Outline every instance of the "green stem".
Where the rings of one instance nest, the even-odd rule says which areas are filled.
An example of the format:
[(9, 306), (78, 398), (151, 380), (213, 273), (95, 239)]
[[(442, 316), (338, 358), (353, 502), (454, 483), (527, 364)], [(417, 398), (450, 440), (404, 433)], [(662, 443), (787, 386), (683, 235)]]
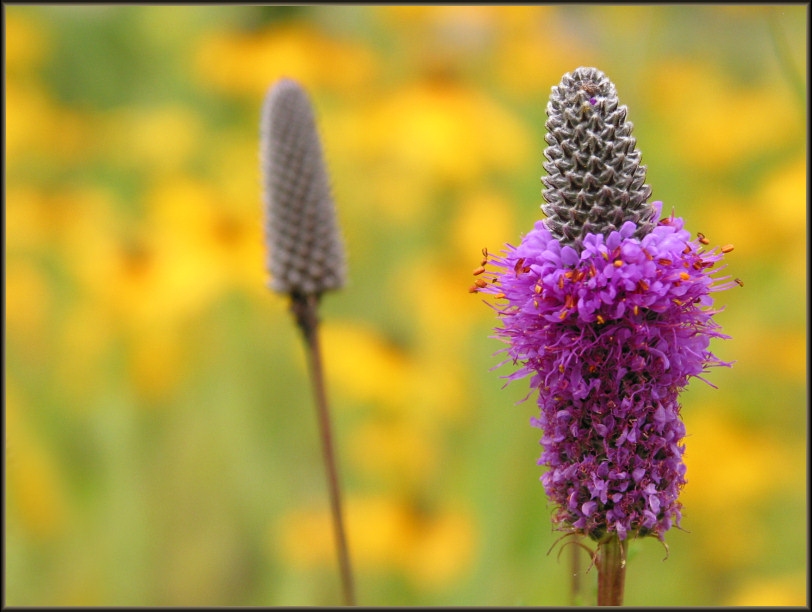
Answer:
[(323, 458), (326, 471), (330, 499), (333, 528), (337, 551), (345, 605), (356, 606), (353, 579), (342, 515), (341, 500), (337, 463), (332, 437), (329, 411), (325, 389), (320, 347), (318, 337), (318, 324), (317, 309), (319, 296), (315, 294), (302, 295), (294, 293), (292, 296), (291, 309), (303, 334), (308, 356), (309, 368), (317, 411)]
[(628, 545), (626, 540), (621, 542), (616, 533), (611, 533), (598, 543), (596, 565), (598, 572), (598, 606), (621, 606), (623, 601), (626, 560)]

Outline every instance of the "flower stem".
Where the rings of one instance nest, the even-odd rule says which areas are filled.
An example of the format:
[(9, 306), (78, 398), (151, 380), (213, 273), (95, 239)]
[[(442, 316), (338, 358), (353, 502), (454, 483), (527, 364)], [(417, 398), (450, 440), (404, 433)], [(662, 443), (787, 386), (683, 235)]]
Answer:
[(352, 606), (356, 605), (352, 572), (342, 516), (341, 499), (337, 463), (332, 438), (330, 418), (325, 389), (320, 347), (318, 337), (318, 323), (317, 310), (319, 294), (301, 294), (293, 292), (291, 296), (291, 309), (304, 337), (320, 430), (322, 451), (327, 477), (334, 534), (336, 543), (345, 605)]
[(598, 571), (598, 606), (621, 606), (623, 601), (626, 559), (628, 545), (626, 540), (621, 542), (616, 533), (611, 533), (598, 543), (596, 567)]

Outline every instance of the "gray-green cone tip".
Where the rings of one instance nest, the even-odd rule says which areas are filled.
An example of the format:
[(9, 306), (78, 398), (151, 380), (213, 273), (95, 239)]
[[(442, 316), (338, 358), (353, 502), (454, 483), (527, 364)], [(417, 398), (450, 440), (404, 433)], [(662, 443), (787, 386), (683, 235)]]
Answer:
[(282, 78), (269, 89), (263, 105), (261, 121), (260, 158), (263, 186), (265, 240), (267, 248), (267, 269), (270, 275), (270, 288), (281, 293), (308, 295), (341, 288), (345, 282), (345, 256), (343, 242), (338, 228), (328, 175), (311, 103), (304, 89), (294, 79)]
[(608, 235), (612, 230), (618, 230), (627, 221), (634, 221), (639, 226), (635, 236), (641, 238), (651, 231), (657, 223), (656, 211), (647, 201), (651, 193), (650, 185), (645, 184), (646, 166), (641, 164), (641, 152), (636, 147), (636, 140), (631, 135), (633, 124), (626, 120), (627, 108), (619, 104), (615, 86), (599, 69), (588, 67), (580, 67), (563, 76), (560, 84), (553, 87), (546, 111), (548, 115), (545, 156), (549, 160), (542, 165), (548, 174), (542, 178), (544, 203), (541, 207), (547, 217), (544, 222), (550, 231), (562, 244), (579, 248), (585, 235), (591, 233)]

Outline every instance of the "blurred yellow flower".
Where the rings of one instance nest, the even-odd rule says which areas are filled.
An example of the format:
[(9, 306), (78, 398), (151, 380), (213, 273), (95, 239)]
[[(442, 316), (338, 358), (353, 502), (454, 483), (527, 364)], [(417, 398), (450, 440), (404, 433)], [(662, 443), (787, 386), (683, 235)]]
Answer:
[[(366, 498), (350, 497), (346, 499), (344, 513), (349, 549), (353, 565), (363, 571), (392, 569), (398, 561), (401, 551), (410, 546), (408, 527), (408, 514), (404, 507), (391, 498), (379, 496)], [(274, 547), (280, 547), (276, 551), (283, 559), (300, 568), (308, 568), (321, 565), (330, 565), (336, 561), (330, 512), (326, 507), (321, 509), (295, 510), (281, 517), (274, 531)]]
[(405, 417), (371, 420), (362, 424), (351, 432), (344, 446), (352, 467), (352, 472), (370, 477), (375, 485), (383, 486), (397, 482), (397, 488), (403, 490), (416, 490), (427, 483), (437, 467), (437, 447), (439, 440), (435, 433)]
[(382, 159), (404, 169), (413, 180), (424, 180), (428, 177), (435, 181), (463, 184), (481, 180), (491, 172), (513, 172), (525, 162), (531, 149), (530, 132), (519, 117), (478, 90), (450, 81), (427, 80), (404, 85), (370, 108), (364, 119), (365, 128), (357, 134), (364, 142), (363, 148), (369, 157)]
[(48, 343), (46, 322), (52, 311), (52, 291), (41, 270), (31, 262), (17, 257), (9, 257), (6, 262), (5, 271), (5, 316), (6, 330), (11, 340), (18, 346), (20, 342), (34, 353), (40, 353), (46, 350)]
[(90, 133), (90, 123), (86, 117), (76, 111), (59, 106), (55, 103), (46, 89), (34, 79), (18, 79), (9, 77), (6, 81), (5, 93), (6, 111), (6, 152), (7, 172), (13, 177), (25, 168), (25, 162), (30, 156), (41, 160), (57, 158), (63, 162), (74, 164), (89, 150), (92, 140)]
[(332, 38), (307, 22), (280, 25), (276, 24), (256, 33), (220, 32), (208, 35), (200, 40), (195, 59), (195, 71), (202, 83), (223, 92), (247, 96), (261, 101), (269, 86), (279, 78), (285, 76), (299, 80), (308, 90), (324, 87), (351, 90), (365, 87), (373, 78), (376, 72), (375, 56), (359, 43)]
[(5, 48), (5, 65), (7, 77), (36, 67), (46, 58), (50, 50), (50, 46), (47, 35), (37, 21), (25, 14), (26, 9), (11, 6), (5, 9), (5, 34), (4, 38)]
[(51, 154), (48, 148), (49, 139), (58, 125), (55, 117), (57, 112), (45, 91), (38, 85), (17, 83), (13, 79), (6, 82), (5, 93), (6, 115), (5, 128), (6, 157), (9, 172), (16, 170), (19, 154), (30, 154), (32, 151)]
[(737, 351), (740, 361), (735, 367), (741, 367), (752, 375), (768, 376), (776, 382), (780, 380), (800, 382), (806, 381), (808, 372), (807, 365), (807, 346), (805, 330), (793, 325), (784, 330), (759, 326), (743, 329), (736, 339)]
[(760, 225), (761, 232), (766, 232), (772, 251), (774, 245), (786, 250), (782, 270), (788, 291), (799, 300), (806, 300), (807, 257), (807, 203), (808, 199), (807, 182), (807, 161), (805, 153), (795, 160), (771, 174), (762, 185), (756, 197), (762, 211), (761, 217), (765, 222)]
[[(771, 226), (770, 236), (777, 241), (782, 240), (804, 242), (806, 234), (807, 208), (807, 160), (805, 155), (800, 155), (788, 164), (769, 174), (761, 185), (756, 195), (756, 200), (760, 208), (760, 218)], [(773, 235), (774, 230), (778, 235)]]
[(685, 459), (688, 483), (685, 488), (682, 501), (686, 507), (701, 507), (710, 512), (722, 512), (725, 508), (746, 506), (766, 493), (795, 482), (797, 471), (796, 465), (797, 461), (786, 444), (774, 440), (763, 431), (748, 431), (733, 419), (724, 416), (725, 411), (714, 405), (704, 405), (702, 411), (693, 413), (686, 420), (687, 431)]
[(326, 320), (321, 326), (321, 344), (324, 356), (324, 367), (329, 387), (348, 394), (355, 399), (382, 408), (399, 412), (410, 402), (409, 381), (409, 371), (412, 366), (408, 357), (369, 326), (348, 321)]
[(414, 535), (410, 552), (403, 560), (404, 567), (418, 587), (429, 590), (433, 590), (443, 588), (464, 575), (472, 565), (476, 555), (478, 544), (476, 527), (470, 514), (461, 508), (445, 508), (435, 516), (414, 516)]
[[(518, 204), (512, 203), (502, 194), (488, 190), (480, 190), (469, 194), (462, 202), (449, 230), (451, 240), (456, 250), (455, 261), (465, 264), (468, 273), (462, 283), (474, 278), (469, 273), (480, 263), (482, 247), (487, 247), (491, 253), (499, 253), (506, 242), (517, 243), (520, 239), (515, 212)], [(538, 203), (541, 203), (541, 188), (539, 183)], [(538, 218), (543, 218), (543, 213), (538, 209)]]
[[(470, 513), (458, 508), (444, 507), (427, 514), (393, 498), (382, 496), (351, 497), (346, 501), (345, 518), (350, 555), (355, 568), (361, 572), (402, 572), (420, 588), (434, 589), (443, 587), (457, 579), (471, 566), (477, 546), (475, 528)], [(321, 510), (300, 510), (283, 515), (271, 531), (271, 546), (282, 559), (301, 569), (335, 564), (335, 555), (332, 530), (329, 513), (326, 508)]]
[(65, 399), (64, 405), (65, 411), (81, 414), (99, 405), (95, 402), (88, 401), (89, 390), (97, 388), (109, 358), (109, 350), (118, 338), (116, 323), (110, 312), (87, 300), (77, 299), (71, 304), (65, 304), (60, 314), (60, 325), (52, 339), (49, 355), (55, 362), (55, 373), (54, 384), (58, 385)]
[(402, 51), (401, 58), (407, 63), (403, 69), (408, 72), (416, 70), (420, 73), (441, 75), (470, 73), (472, 65), (481, 67), (490, 57), (494, 39), (499, 26), (499, 7), (479, 6), (381, 6), (373, 10), (379, 24), (385, 26), (391, 37)]
[(797, 573), (773, 577), (752, 577), (743, 581), (745, 585), (738, 589), (736, 593), (729, 598), (725, 605), (735, 607), (808, 607), (808, 576), (806, 572), (797, 572)]
[[(685, 442), (686, 447), (685, 458), (688, 482), (681, 497), (684, 508), (683, 526), (690, 531), (702, 529), (701, 545), (705, 556), (711, 558), (715, 567), (725, 568), (745, 566), (757, 559), (769, 543), (759, 526), (761, 519), (754, 506), (771, 495), (781, 498), (783, 491), (797, 489), (805, 479), (804, 474), (798, 472), (798, 464), (803, 462), (803, 448), (778, 441), (762, 430), (749, 431), (733, 419), (725, 416), (719, 405), (704, 405), (701, 412), (695, 412), (685, 420), (689, 434)], [(727, 517), (722, 521), (717, 520), (720, 515)]]
[(183, 345), (176, 328), (168, 326), (154, 326), (138, 332), (128, 356), (131, 361), (130, 374), (135, 389), (147, 399), (151, 400), (164, 399), (169, 396), (184, 370), (185, 363)]
[[(696, 204), (705, 220), (705, 225), (695, 229), (701, 229), (713, 246), (732, 242), (736, 248), (737, 261), (748, 260), (748, 264), (762, 260), (768, 252), (773, 253), (779, 250), (789, 250), (785, 258), (787, 271), (791, 273), (793, 283), (804, 276), (806, 261), (805, 251), (807, 182), (806, 177), (806, 158), (802, 155), (785, 165), (779, 165), (762, 179), (750, 195), (743, 198), (732, 193), (715, 191)], [(758, 225), (751, 222), (756, 215), (759, 220)], [(803, 254), (803, 257), (792, 257), (792, 253)]]
[(150, 180), (188, 170), (195, 155), (205, 148), (208, 141), (201, 119), (192, 107), (173, 104), (153, 108), (136, 106), (119, 108), (100, 114), (96, 121), (96, 134), (94, 140), (100, 149), (97, 153), (110, 163), (120, 168), (130, 168), (149, 173)]
[[(354, 218), (372, 214), (382, 222), (395, 227), (412, 226), (424, 222), (431, 209), (432, 199), (436, 185), (430, 176), (413, 174), (411, 169), (386, 151), (380, 140), (386, 137), (378, 132), (386, 128), (376, 118), (380, 113), (380, 103), (373, 102), (354, 105), (346, 111), (336, 111), (319, 122), (328, 167), (335, 180), (333, 189), (340, 215), (344, 218), (346, 235), (352, 235)], [(352, 256), (363, 259), (368, 256), (369, 243), (360, 240), (350, 245)]]
[[(64, 208), (73, 211), (72, 220), (63, 237), (68, 258), (82, 283), (95, 303), (109, 309), (130, 326), (147, 326), (164, 321), (178, 321), (204, 308), (231, 280), (228, 275), (233, 248), (244, 239), (250, 245), (251, 235), (244, 235), (224, 207), (218, 194), (207, 184), (182, 176), (172, 176), (158, 182), (145, 196), (145, 217), (127, 225), (115, 210), (114, 196), (96, 189), (67, 192), (59, 196)], [(255, 265), (260, 269), (261, 257)]]
[(791, 96), (773, 87), (749, 88), (735, 83), (728, 75), (712, 65), (672, 60), (657, 63), (641, 81), (648, 84), (645, 90), (653, 98), (647, 103), (663, 126), (663, 131), (672, 135), (672, 144), (678, 157), (697, 167), (712, 168), (718, 171), (729, 169), (732, 165), (779, 150), (795, 139), (801, 117)]
[[(410, 304), (409, 310), (414, 326), (413, 367), (407, 371), (409, 395), (407, 401), (412, 418), (418, 418), (428, 426), (437, 426), (447, 419), (455, 419), (467, 413), (466, 396), (464, 388), (465, 372), (458, 357), (465, 352), (472, 322), (478, 319), (480, 313), (472, 305), (467, 284), (471, 277), (471, 263), (481, 253), (475, 252), (470, 260), (458, 266), (453, 260), (445, 262), (442, 254), (427, 254), (409, 259), (393, 272), (393, 297), (397, 302)], [(415, 291), (414, 279), (419, 279), (419, 290)]]
[(256, 134), (237, 134), (225, 133), (218, 137), (216, 164), (208, 175), (208, 180), (218, 195), (218, 202), (213, 229), (213, 247), (216, 251), (230, 283), (241, 290), (265, 296), (268, 277), (265, 265), (266, 249), (264, 242), (262, 210), (262, 198)]
[(47, 234), (43, 225), (43, 217), (42, 213), (45, 197), (41, 190), (27, 185), (23, 185), (18, 181), (11, 182), (7, 186), (5, 196), (5, 253), (11, 257), (23, 253), (30, 254), (39, 252), (49, 246), (46, 240)]
[(31, 408), (22, 405), (22, 398), (13, 382), (7, 378), (5, 388), (6, 447), (6, 488), (10, 511), (16, 523), (21, 525), (29, 537), (38, 540), (50, 540), (59, 536), (64, 532), (67, 522), (67, 502), (62, 485), (62, 476), (51, 453), (40, 439), (25, 417), (26, 410)]
[(563, 74), (576, 68), (582, 60), (583, 50), (578, 48), (577, 43), (559, 33), (554, 25), (562, 9), (555, 7), (524, 6), (520, 7), (500, 7), (499, 13), (505, 25), (500, 28), (494, 51), (494, 67), (497, 77), (506, 90), (523, 99), (537, 99), (539, 105), (544, 106), (551, 87), (559, 82)]

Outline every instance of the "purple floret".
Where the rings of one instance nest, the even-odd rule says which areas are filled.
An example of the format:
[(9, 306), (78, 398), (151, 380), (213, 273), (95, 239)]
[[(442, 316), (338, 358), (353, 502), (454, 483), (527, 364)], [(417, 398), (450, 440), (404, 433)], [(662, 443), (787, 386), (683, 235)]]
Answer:
[(509, 360), (520, 367), (506, 378), (531, 377), (531, 386), (537, 390), (540, 415), (531, 422), (543, 430), (540, 464), (547, 468), (541, 478), (547, 494), (556, 506), (552, 519), (561, 527), (598, 539), (614, 530), (622, 540), (632, 535), (653, 535), (659, 537), (680, 521), (679, 491), (685, 483), (684, 446), (678, 394), (692, 376), (699, 378), (710, 366), (728, 366), (708, 350), (711, 337), (726, 338), (713, 318), (711, 292), (735, 286), (726, 278), (712, 278), (723, 255), (718, 249), (707, 251), (683, 229), (682, 218), (667, 217), (642, 239), (635, 238), (636, 224), (629, 222), (607, 236), (587, 234), (580, 251), (559, 244), (540, 220), (516, 248), (508, 245), (502, 256), (492, 257), (496, 282), (480, 290), (505, 300), (495, 307), (502, 321), (496, 334), (508, 344)]

